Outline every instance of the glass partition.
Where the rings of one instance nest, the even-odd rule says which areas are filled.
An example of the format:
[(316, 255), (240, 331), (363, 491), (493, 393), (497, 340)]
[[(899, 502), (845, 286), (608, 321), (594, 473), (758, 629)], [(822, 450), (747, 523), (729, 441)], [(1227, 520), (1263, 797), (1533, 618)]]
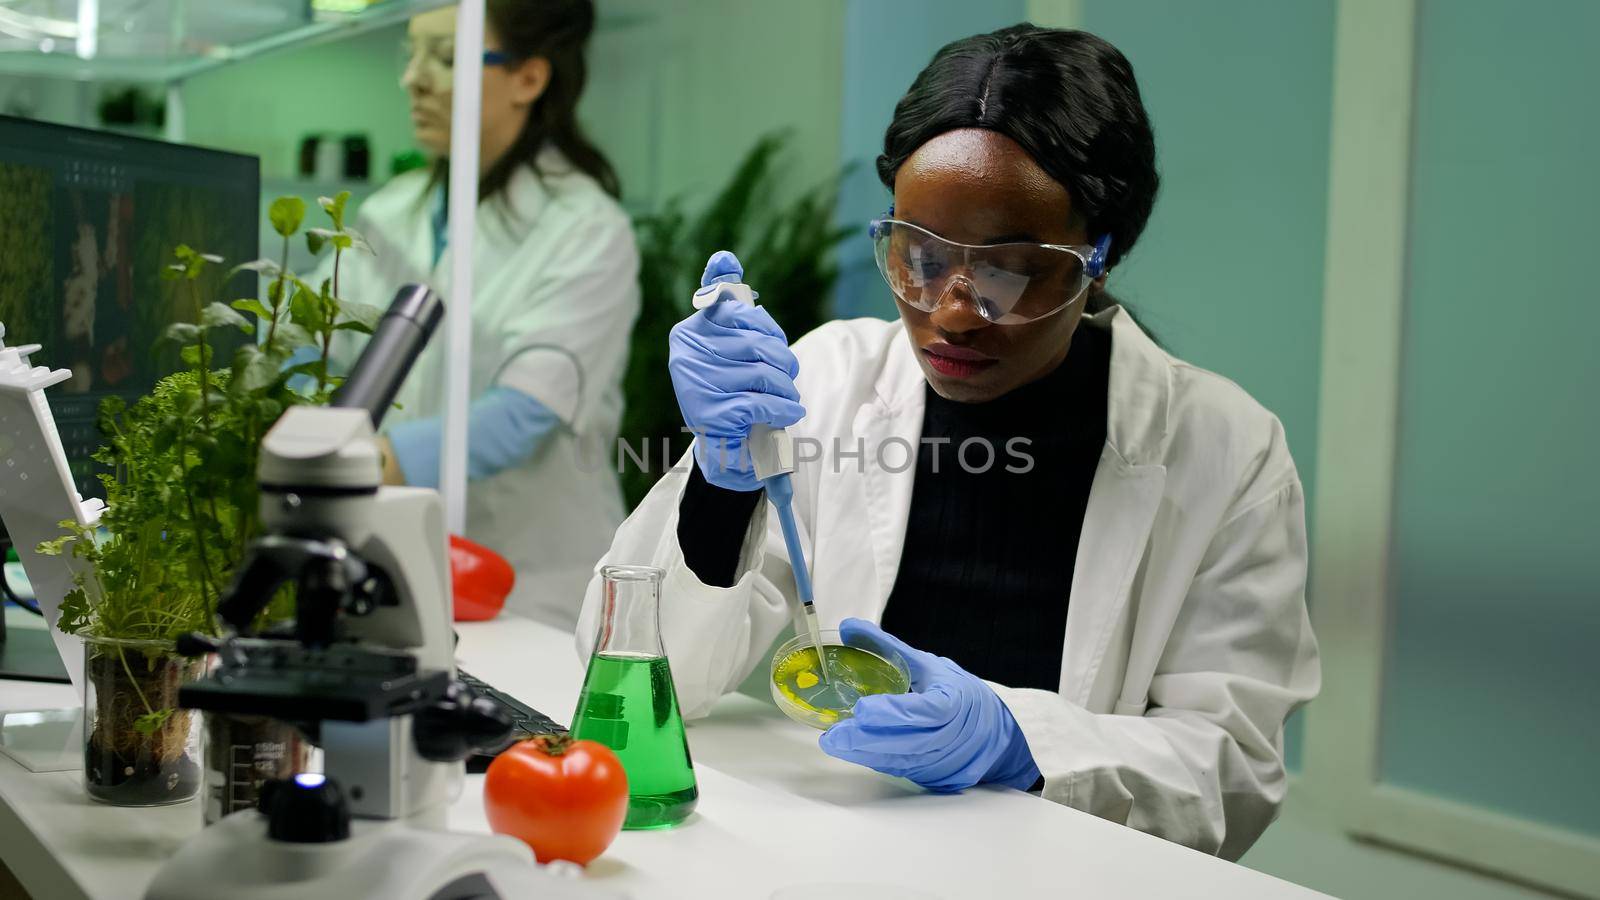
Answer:
[(1593, 159), (1600, 123), (1578, 97), (1600, 78), (1592, 37), (1600, 28), (1600, 7), (1585, 0), (1500, 0), (1470, 4), (1423, 2), (1420, 12), (1410, 251), (1394, 517), (1392, 634), (1385, 678), (1381, 767), (1383, 781), (1558, 826), (1600, 835), (1592, 766), (1600, 732), (1594, 709), (1597, 586), (1600, 582), (1600, 481), (1592, 472), (1600, 428), (1594, 392), (1600, 381), (1600, 313), (1591, 270), (1600, 182)]

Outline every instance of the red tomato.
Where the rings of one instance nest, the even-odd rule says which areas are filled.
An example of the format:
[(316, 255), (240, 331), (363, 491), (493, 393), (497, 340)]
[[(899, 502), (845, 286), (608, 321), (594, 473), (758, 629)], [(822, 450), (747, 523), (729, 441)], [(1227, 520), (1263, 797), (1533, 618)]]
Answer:
[(621, 829), (628, 809), (628, 787), (623, 765), (613, 752), (602, 744), (553, 734), (523, 741), (501, 753), (487, 769), (484, 791), (485, 808), (492, 831), (518, 837), (530, 846), (541, 864), (560, 859), (585, 865), (606, 850)]
[(456, 535), (450, 535), (449, 540), (449, 553), (452, 578), (454, 620), (459, 621), (478, 621), (492, 619), (500, 613), (515, 581), (515, 570), (503, 557), (489, 548)]

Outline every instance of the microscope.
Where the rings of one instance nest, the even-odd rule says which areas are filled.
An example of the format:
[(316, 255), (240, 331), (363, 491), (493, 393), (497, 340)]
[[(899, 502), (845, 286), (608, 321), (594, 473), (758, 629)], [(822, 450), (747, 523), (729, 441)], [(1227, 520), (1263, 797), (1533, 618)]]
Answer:
[[(440, 299), (423, 286), (406, 286), (397, 294), (351, 373), (327, 407), (299, 406), (288, 409), (263, 440), (258, 468), (264, 529), (217, 605), (223, 637), (187, 636), (178, 648), (188, 655), (215, 654), (218, 663), (208, 677), (180, 690), (181, 706), (216, 713), (268, 716), (293, 723), (324, 751), (324, 772), (264, 784), (258, 810), (231, 814), (186, 843), (150, 884), (147, 900), (197, 900), (215, 898), (410, 898), (440, 900), (523, 897), (601, 899), (615, 895), (538, 869), (528, 847), (511, 837), (446, 832), (444, 815), (465, 781), (464, 759), (475, 750), (505, 743), (512, 723), (491, 701), (474, 696), (455, 676), (446, 534), (439, 495), (431, 489), (384, 486), (376, 429), (444, 313)], [(254, 633), (262, 613), (282, 591), (294, 590), (294, 620), (267, 634)]]

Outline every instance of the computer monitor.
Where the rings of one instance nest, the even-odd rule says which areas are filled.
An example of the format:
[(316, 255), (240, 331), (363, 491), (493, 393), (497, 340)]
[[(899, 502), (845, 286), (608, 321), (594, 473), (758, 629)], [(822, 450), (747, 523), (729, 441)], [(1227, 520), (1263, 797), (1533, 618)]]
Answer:
[[(129, 400), (147, 393), (159, 378), (181, 366), (178, 348), (159, 340), (168, 323), (194, 320), (195, 300), (184, 283), (161, 279), (179, 244), (224, 257), (230, 266), (259, 256), (259, 161), (256, 157), (0, 116), (0, 317), (7, 344), (42, 344), (33, 364), (72, 370), (72, 380), (50, 390), (51, 406), (78, 490), (85, 497), (105, 497), (91, 457), (101, 442), (96, 422), (100, 401), (117, 394)], [(244, 272), (225, 286), (212, 280), (199, 303), (257, 297), (257, 278)], [(231, 348), (218, 346), (217, 359), (230, 359)]]

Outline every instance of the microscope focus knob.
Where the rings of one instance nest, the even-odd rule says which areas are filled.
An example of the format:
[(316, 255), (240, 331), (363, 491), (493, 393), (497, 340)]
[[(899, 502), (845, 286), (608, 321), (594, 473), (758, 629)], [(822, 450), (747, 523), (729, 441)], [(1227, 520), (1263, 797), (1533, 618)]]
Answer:
[(294, 843), (330, 843), (349, 838), (351, 817), (345, 797), (337, 782), (322, 775), (306, 773), (287, 779), (274, 780), (263, 784), (259, 799), (259, 810), (269, 817), (268, 834), (272, 840)]

